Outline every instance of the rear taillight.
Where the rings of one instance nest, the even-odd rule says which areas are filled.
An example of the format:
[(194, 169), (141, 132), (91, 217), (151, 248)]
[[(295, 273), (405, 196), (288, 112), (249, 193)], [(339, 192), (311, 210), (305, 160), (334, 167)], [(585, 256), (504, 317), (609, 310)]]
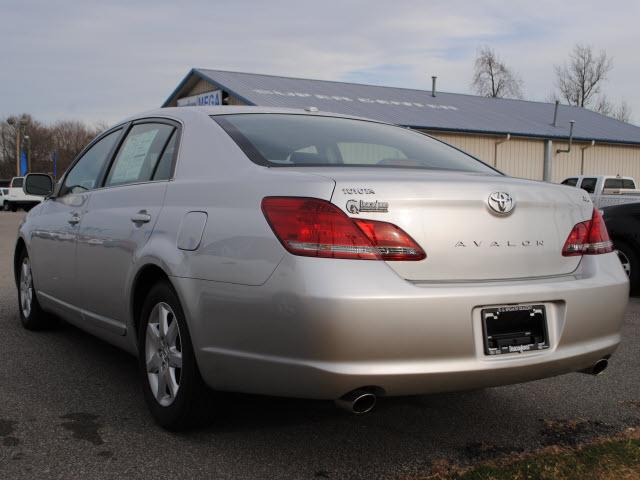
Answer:
[(390, 223), (370, 220), (353, 220), (337, 207), (329, 202), (320, 199), (296, 197), (267, 197), (262, 200), (262, 210), (275, 235), (289, 252), (296, 255), (329, 258), (406, 261), (406, 260), (423, 260), (427, 255), (408, 234), (398, 227)]
[(594, 209), (592, 219), (576, 224), (570, 233), (566, 241), (562, 251), (562, 256), (579, 256), (587, 254), (598, 254), (609, 253), (613, 251), (613, 245), (610, 239), (605, 225), (600, 212), (598, 209)]

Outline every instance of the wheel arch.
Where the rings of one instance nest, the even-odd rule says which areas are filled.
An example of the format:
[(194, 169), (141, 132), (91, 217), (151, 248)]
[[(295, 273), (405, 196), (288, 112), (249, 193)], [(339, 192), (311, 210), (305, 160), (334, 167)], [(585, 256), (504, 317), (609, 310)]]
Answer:
[(616, 244), (620, 244), (620, 243), (628, 245), (629, 247), (633, 249), (640, 254), (640, 244), (632, 235), (627, 234), (614, 233), (610, 235), (611, 240), (614, 244), (614, 248), (616, 248)]
[(143, 265), (139, 268), (132, 283), (129, 306), (130, 310), (131, 325), (133, 328), (133, 336), (137, 347), (138, 341), (138, 333), (140, 321), (140, 317), (146, 296), (154, 285), (160, 282), (165, 282), (171, 286), (182, 304), (182, 299), (180, 294), (171, 280), (170, 276), (163, 267), (155, 263), (151, 262)]
[(14, 250), (13, 266), (14, 268), (14, 278), (16, 285), (18, 285), (19, 279), (20, 258), (23, 252), (27, 250), (26, 243), (22, 237), (18, 237)]

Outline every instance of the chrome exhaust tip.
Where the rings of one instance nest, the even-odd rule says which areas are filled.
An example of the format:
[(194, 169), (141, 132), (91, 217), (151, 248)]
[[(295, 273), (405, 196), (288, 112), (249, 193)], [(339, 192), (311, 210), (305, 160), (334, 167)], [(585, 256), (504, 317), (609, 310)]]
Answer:
[(358, 415), (370, 412), (375, 406), (377, 399), (376, 395), (368, 391), (360, 389), (356, 389), (346, 394), (335, 401), (336, 406), (349, 412)]
[(598, 360), (594, 365), (586, 369), (580, 371), (580, 372), (596, 376), (601, 374), (605, 371), (608, 366), (608, 359), (604, 358)]

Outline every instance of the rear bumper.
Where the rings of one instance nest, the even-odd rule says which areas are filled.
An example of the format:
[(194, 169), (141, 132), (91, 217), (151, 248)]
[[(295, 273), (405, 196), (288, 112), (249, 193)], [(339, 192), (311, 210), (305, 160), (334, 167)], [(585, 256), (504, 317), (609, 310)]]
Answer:
[[(376, 386), (388, 395), (406, 395), (468, 389), (521, 382), (570, 372), (587, 367), (614, 351), (620, 341), (620, 330), (627, 301), (628, 282), (615, 254), (585, 256), (574, 275), (545, 279), (479, 283), (413, 284), (400, 278), (383, 262), (315, 259), (287, 256), (264, 286), (252, 287), (181, 278), (172, 278), (185, 307), (199, 365), (206, 382), (216, 389), (289, 396), (333, 399), (362, 386)], [(515, 303), (541, 303), (546, 305), (550, 344), (547, 350), (489, 357), (484, 355), (480, 313), (480, 308)]]

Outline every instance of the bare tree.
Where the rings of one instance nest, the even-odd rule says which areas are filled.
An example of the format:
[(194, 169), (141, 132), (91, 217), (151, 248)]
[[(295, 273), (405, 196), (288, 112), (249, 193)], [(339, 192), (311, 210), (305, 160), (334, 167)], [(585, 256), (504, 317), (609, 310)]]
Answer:
[(51, 142), (51, 152), (54, 152), (57, 157), (57, 170), (59, 174), (66, 170), (78, 153), (101, 131), (105, 129), (100, 124), (95, 127), (90, 127), (83, 123), (78, 121), (59, 121), (50, 126)]
[[(77, 121), (59, 121), (49, 125), (44, 124), (28, 115), (23, 115), (27, 122), (22, 133), (29, 138), (22, 138), (22, 148), (29, 151), (31, 171), (36, 172), (53, 172), (53, 156), (57, 159), (57, 171), (58, 175), (62, 174), (84, 146), (104, 128), (102, 123), (92, 127)], [(0, 178), (10, 178), (15, 175), (16, 165), (15, 128), (7, 123), (8, 118), (0, 122)]]
[(624, 100), (622, 100), (619, 105), (615, 110), (612, 116), (616, 119), (623, 122), (629, 123), (631, 122), (632, 112), (630, 105)]
[(569, 56), (569, 60), (562, 66), (555, 65), (556, 79), (556, 84), (559, 91), (559, 96), (566, 100), (568, 104), (583, 107), (588, 107), (593, 103), (600, 92), (601, 85), (613, 67), (613, 60), (602, 50), (599, 54), (595, 54), (591, 46), (576, 44)]
[(594, 106), (593, 110), (604, 115), (611, 117), (624, 122), (629, 123), (631, 119), (632, 113), (630, 105), (623, 99), (617, 105), (609, 100), (606, 95), (602, 94), (598, 98)]
[(502, 61), (490, 47), (484, 46), (479, 49), (477, 55), (474, 66), (474, 73), (472, 82), (472, 86), (477, 93), (482, 96), (498, 98), (523, 98), (522, 89), (523, 83), (519, 76)]

